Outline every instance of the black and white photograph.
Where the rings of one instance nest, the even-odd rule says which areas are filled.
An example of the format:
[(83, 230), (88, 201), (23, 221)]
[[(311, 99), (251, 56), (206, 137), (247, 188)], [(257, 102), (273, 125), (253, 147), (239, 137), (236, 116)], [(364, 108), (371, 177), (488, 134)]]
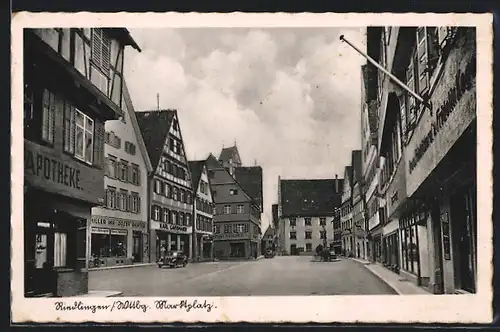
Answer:
[[(328, 21), (312, 14), (304, 18), (280, 17), (286, 24), (273, 23), (273, 13), (258, 22), (259, 14), (230, 19), (230, 14), (215, 14), (206, 26), (193, 19), (183, 25), (181, 13), (171, 23), (157, 15), (89, 14), (46, 14), (18, 15), (16, 49), (19, 53), (13, 64), (13, 148), (13, 209), (13, 291), (20, 317), (43, 320), (54, 316), (64, 321), (94, 319), (151, 320), (220, 321), (272, 321), (274, 316), (261, 313), (278, 305), (283, 308), (277, 320), (332, 321), (373, 319), (377, 312), (408, 321), (441, 317), (449, 310), (448, 319), (484, 320), (491, 307), (491, 158), (491, 15), (400, 16), (332, 16)], [(363, 316), (363, 304), (374, 313)], [(169, 308), (169, 317), (160, 311)]]

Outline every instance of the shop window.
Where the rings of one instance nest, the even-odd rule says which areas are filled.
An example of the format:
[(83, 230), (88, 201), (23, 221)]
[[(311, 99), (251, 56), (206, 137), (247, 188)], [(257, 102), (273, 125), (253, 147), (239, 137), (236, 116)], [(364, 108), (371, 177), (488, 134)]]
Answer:
[(306, 243), (306, 251), (308, 252), (312, 251), (312, 244), (310, 243)]
[(54, 267), (61, 267), (66, 266), (67, 252), (67, 234), (63, 233), (57, 233), (57, 231), (54, 235)]

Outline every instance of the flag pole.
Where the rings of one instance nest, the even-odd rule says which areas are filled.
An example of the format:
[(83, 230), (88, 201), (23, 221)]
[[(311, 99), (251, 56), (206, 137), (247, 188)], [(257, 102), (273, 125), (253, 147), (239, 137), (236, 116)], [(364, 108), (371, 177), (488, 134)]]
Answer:
[(432, 106), (430, 105), (429, 101), (425, 99), (419, 95), (402, 82), (395, 76), (388, 71), (382, 66), (369, 56), (363, 52), (346, 39), (345, 39), (344, 35), (340, 35), (340, 40), (346, 43), (354, 49), (360, 54), (364, 57), (372, 64), (388, 76), (398, 84), (402, 88), (412, 95), (416, 99), (424, 104), (428, 109), (432, 110)]

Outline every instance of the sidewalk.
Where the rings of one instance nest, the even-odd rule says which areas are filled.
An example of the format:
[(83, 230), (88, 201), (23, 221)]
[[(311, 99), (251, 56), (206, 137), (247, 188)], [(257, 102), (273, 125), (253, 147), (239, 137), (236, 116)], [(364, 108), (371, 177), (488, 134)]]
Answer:
[(427, 291), (423, 288), (416, 285), (405, 279), (399, 275), (387, 269), (380, 264), (361, 259), (350, 257), (350, 259), (364, 265), (364, 267), (374, 274), (376, 276), (383, 281), (390, 287), (399, 295), (431, 295), (431, 293)]
[(121, 265), (105, 267), (89, 268), (88, 270), (89, 272), (94, 271), (105, 270), (116, 269), (131, 268), (136, 267), (153, 266), (157, 264), (155, 263), (136, 263), (138, 264), (126, 265)]

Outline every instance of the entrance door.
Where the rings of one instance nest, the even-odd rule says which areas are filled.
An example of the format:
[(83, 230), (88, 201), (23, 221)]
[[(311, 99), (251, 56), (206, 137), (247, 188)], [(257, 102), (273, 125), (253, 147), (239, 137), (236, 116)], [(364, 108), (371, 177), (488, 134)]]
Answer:
[(32, 267), (33, 283), (33, 288), (34, 294), (40, 294), (53, 293), (56, 288), (56, 281), (53, 269), (54, 263), (53, 255), (54, 257), (54, 236), (50, 229), (38, 228), (34, 235), (35, 249), (34, 263)]
[(133, 234), (133, 261), (136, 262), (141, 262), (142, 260), (142, 249), (141, 251), (142, 233), (140, 232), (134, 231)]
[(475, 292), (475, 260), (475, 242), (476, 236), (475, 231), (476, 227), (475, 204), (475, 194), (471, 188), (458, 194), (452, 198), (452, 233), (454, 240), (455, 256), (454, 263), (457, 274), (456, 286), (470, 292)]
[(292, 244), (290, 247), (290, 254), (292, 255), (296, 255), (298, 254), (296, 244)]

